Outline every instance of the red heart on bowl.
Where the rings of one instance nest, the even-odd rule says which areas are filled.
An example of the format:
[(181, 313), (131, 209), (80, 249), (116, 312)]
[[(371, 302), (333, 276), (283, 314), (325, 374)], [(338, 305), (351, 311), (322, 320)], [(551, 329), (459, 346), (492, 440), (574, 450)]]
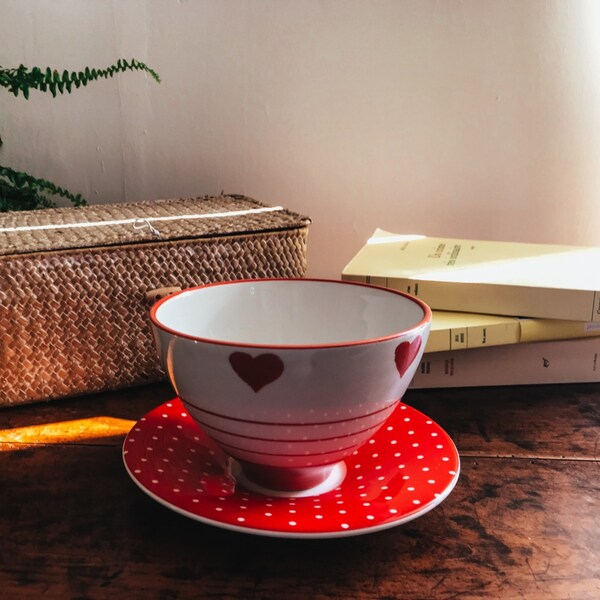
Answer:
[(395, 351), (395, 360), (396, 366), (401, 377), (403, 377), (417, 355), (421, 346), (422, 339), (419, 335), (410, 342), (405, 341), (398, 345)]
[(261, 354), (254, 357), (244, 352), (236, 352), (230, 355), (229, 360), (234, 370), (240, 378), (256, 392), (279, 378), (283, 372), (284, 368), (283, 362), (277, 355), (270, 353)]

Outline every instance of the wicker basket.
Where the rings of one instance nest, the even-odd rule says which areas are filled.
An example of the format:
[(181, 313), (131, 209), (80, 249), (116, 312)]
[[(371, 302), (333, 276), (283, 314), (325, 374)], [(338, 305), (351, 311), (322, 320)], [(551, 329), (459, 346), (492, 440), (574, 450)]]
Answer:
[(245, 278), (276, 277), (304, 277), (306, 269), (306, 242), (309, 219), (279, 207), (270, 207), (243, 196), (223, 196), (192, 199), (165, 200), (113, 205), (7, 213), (0, 215), (0, 407), (126, 387), (152, 382), (164, 377), (156, 357), (148, 317), (154, 289), (185, 288), (204, 283)]

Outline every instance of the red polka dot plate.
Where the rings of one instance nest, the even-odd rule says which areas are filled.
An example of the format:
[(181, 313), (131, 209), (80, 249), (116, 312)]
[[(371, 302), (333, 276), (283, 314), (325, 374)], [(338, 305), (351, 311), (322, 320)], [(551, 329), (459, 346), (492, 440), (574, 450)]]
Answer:
[(127, 471), (137, 485), (156, 501), (183, 515), (210, 525), (241, 532), (267, 536), (297, 538), (330, 538), (370, 533), (403, 524), (425, 514), (439, 504), (450, 494), (458, 479), (460, 460), (454, 443), (441, 427), (416, 409), (401, 403), (373, 438), (345, 460), (346, 473), (336, 474), (342, 481), (334, 489), (324, 492), (315, 489), (311, 495), (266, 495), (249, 491), (236, 483), (226, 458), (212, 443), (188, 414), (179, 399), (175, 399), (152, 410), (133, 427), (124, 441), (123, 458)]

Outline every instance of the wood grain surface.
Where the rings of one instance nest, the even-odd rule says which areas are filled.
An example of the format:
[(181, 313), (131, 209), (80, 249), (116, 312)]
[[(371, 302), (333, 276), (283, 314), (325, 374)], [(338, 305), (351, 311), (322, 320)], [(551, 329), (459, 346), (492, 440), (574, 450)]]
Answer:
[(122, 467), (120, 446), (127, 430), (141, 415), (173, 396), (169, 386), (163, 385), (0, 411), (0, 598), (123, 598), (324, 599), (413, 600), (501, 598), (597, 600), (600, 596), (600, 486), (599, 481), (600, 385), (580, 385), (409, 392), (404, 400), (438, 421), (455, 440), (462, 458), (461, 478), (451, 495), (437, 508), (409, 524), (373, 534), (344, 539), (298, 540), (267, 538), (230, 532), (186, 519), (151, 500), (132, 483)]

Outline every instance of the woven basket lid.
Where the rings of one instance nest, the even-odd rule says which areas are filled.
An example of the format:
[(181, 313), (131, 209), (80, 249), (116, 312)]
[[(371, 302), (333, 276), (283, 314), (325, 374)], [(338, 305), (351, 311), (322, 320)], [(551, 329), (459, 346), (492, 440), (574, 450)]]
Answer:
[(170, 199), (106, 205), (95, 205), (78, 208), (56, 208), (28, 211), (17, 211), (0, 214), (0, 255), (9, 255), (126, 244), (212, 237), (303, 228), (310, 224), (310, 219), (278, 206), (269, 206), (247, 197), (238, 195), (222, 195), (217, 197), (210, 197)]

